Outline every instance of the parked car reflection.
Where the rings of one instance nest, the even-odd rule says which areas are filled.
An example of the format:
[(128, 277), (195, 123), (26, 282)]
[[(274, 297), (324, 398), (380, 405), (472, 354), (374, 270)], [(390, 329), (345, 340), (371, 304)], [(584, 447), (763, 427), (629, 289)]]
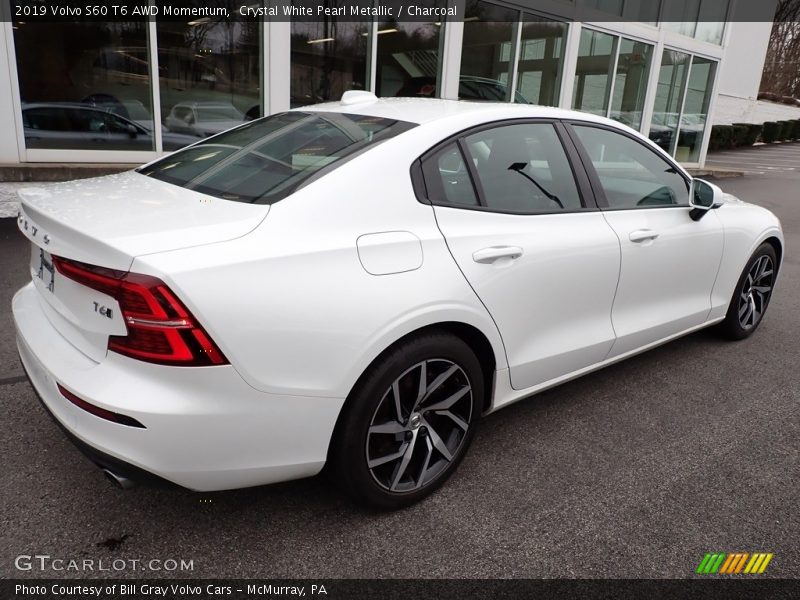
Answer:
[[(462, 76), (459, 81), (459, 98), (463, 100), (490, 101), (505, 101), (508, 87), (503, 82), (487, 78), (472, 76)], [(410, 78), (395, 95), (399, 97), (436, 97), (436, 79), (432, 77), (423, 77)], [(517, 91), (515, 97), (515, 102), (529, 104), (528, 100)]]
[[(126, 150), (153, 151), (155, 147), (152, 131), (140, 124), (115, 114), (112, 109), (77, 103), (31, 103), (23, 105), (22, 110), (24, 132), (27, 148), (112, 150)], [(164, 150), (176, 150), (196, 141), (196, 137), (165, 131), (162, 137)]]
[(201, 138), (210, 136), (239, 125), (246, 120), (245, 115), (229, 103), (195, 102), (186, 102), (175, 105), (165, 120), (165, 126), (172, 132), (182, 133)]
[(134, 99), (127, 99), (119, 100), (112, 96), (105, 94), (93, 94), (83, 99), (82, 104), (87, 104), (107, 111), (134, 122), (151, 131), (154, 129), (154, 121), (151, 112), (141, 101)]
[(678, 147), (693, 148), (700, 143), (705, 128), (706, 114), (685, 114), (679, 117), (678, 113), (654, 113), (651, 124), (649, 138), (667, 152), (671, 152), (672, 142), (680, 120), (680, 135), (678, 139)]

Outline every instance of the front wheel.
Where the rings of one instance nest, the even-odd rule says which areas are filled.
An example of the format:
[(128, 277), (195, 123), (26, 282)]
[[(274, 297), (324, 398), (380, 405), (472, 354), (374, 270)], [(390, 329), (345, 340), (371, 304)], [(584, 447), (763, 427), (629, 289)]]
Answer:
[(469, 346), (459, 338), (444, 332), (421, 336), (403, 343), (378, 360), (351, 394), (336, 431), (331, 453), (333, 473), (341, 487), (359, 502), (376, 508), (394, 510), (415, 503), (430, 494), (452, 474), (467, 450), (480, 415), (484, 385), (480, 364)]
[(725, 320), (720, 325), (721, 330), (729, 339), (740, 340), (750, 336), (758, 327), (762, 321), (770, 302), (777, 271), (777, 257), (774, 249), (769, 243), (764, 243), (755, 252), (747, 264), (735, 288)]

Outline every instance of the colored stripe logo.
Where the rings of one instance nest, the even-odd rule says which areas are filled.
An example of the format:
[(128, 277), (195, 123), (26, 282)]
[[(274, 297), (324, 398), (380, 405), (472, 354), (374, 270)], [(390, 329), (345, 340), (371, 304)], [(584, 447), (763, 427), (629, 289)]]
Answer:
[(706, 553), (696, 571), (697, 574), (760, 574), (764, 572), (775, 554), (771, 553), (741, 553)]

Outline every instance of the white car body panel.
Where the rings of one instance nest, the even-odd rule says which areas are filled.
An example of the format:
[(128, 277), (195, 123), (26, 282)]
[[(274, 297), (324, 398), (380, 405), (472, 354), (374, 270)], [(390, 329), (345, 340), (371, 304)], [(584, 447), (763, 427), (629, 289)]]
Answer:
[[(689, 207), (605, 211), (603, 215), (618, 237), (622, 253), (621, 272), (611, 314), (616, 339), (608, 357), (621, 355), (704, 323), (711, 309), (710, 296), (723, 254), (723, 232), (715, 210), (696, 222), (689, 218)], [(647, 232), (658, 237), (637, 242), (632, 240), (636, 232)]]
[[(500, 367), (505, 364), (502, 342), (493, 321), (455, 265), (433, 217), (432, 207), (413, 200), (413, 190), (407, 170), (392, 170), (381, 178), (386, 188), (377, 196), (372, 181), (356, 175), (363, 170), (379, 173), (389, 156), (396, 155), (391, 139), (295, 193), (289, 202), (279, 202), (271, 207), (269, 216), (252, 234), (227, 243), (142, 257), (132, 266), (134, 271), (166, 273), (193, 311), (247, 381), (259, 389), (273, 393), (346, 396), (367, 365), (398, 338), (424, 326), (449, 321), (462, 322), (482, 330), (492, 344)], [(356, 242), (362, 236), (385, 232), (390, 222), (395, 230), (409, 232), (420, 240), (424, 261), (418, 269), (376, 277), (362, 267)], [(217, 290), (238, 287), (246, 280), (248, 292), (214, 300)], [(259, 298), (260, 318), (243, 322), (240, 315), (252, 312), (252, 298)], [(192, 305), (194, 297), (213, 300), (196, 306)], [(349, 211), (340, 210), (341, 202), (348, 202)], [(233, 334), (236, 344), (226, 343)], [(330, 316), (339, 315), (333, 324)]]
[[(212, 197), (133, 173), (25, 191), (19, 225), (34, 245), (31, 269), (45, 232), (51, 237), (47, 252), (82, 262), (159, 277), (178, 296), (229, 360), (229, 365), (197, 368), (154, 365), (103, 350), (109, 335), (120, 335), (122, 323), (112, 319), (94, 324), (89, 302), (115, 302), (111, 297), (57, 279), (54, 299), (36, 280), (19, 291), (12, 302), (20, 355), (35, 388), (57, 420), (72, 434), (101, 451), (191, 489), (210, 490), (256, 485), (311, 475), (324, 465), (336, 421), (352, 388), (377, 357), (403, 337), (425, 327), (454, 323), (471, 328), (486, 339), (495, 359), (489, 411), (721, 320), (746, 261), (765, 238), (784, 244), (779, 222), (769, 211), (730, 199), (697, 222), (688, 218), (688, 209), (661, 208), (520, 216), (431, 206), (416, 199), (409, 170), (419, 157), (442, 140), (471, 127), (502, 119), (541, 117), (603, 123), (630, 132), (628, 128), (592, 115), (531, 106), (400, 99), (305, 107), (303, 111), (336, 111), (400, 119), (421, 125), (349, 159), (272, 206), (250, 205)], [(56, 389), (56, 381), (96, 406), (140, 420), (148, 429), (132, 429), (102, 420), (70, 404)], [(473, 261), (475, 251), (501, 245), (520, 246), (522, 256), (488, 265)], [(636, 246), (623, 237), (641, 228), (659, 230), (659, 238)]]
[[(599, 212), (535, 215), (513, 215), (440, 207), (435, 207), (437, 221), (460, 268), (493, 317), (502, 336), (510, 367), (511, 380), (515, 389), (525, 389), (602, 361), (611, 349), (615, 336), (611, 321), (611, 311), (620, 271), (620, 252), (618, 240)], [(520, 247), (523, 254), (516, 259), (502, 258), (491, 264), (475, 262), (473, 253), (491, 247)], [(553, 282), (558, 282), (558, 292), (554, 293)]]
[[(178, 369), (144, 363), (111, 353), (99, 364), (82, 355), (62, 337), (52, 334), (42, 325), (46, 318), (42, 310), (42, 302), (31, 283), (15, 294), (13, 305), (21, 360), (37, 392), (58, 421), (72, 434), (97, 449), (189, 489), (204, 491), (256, 485), (314, 475), (324, 466), (330, 435), (344, 400), (334, 398), (268, 395), (253, 389), (230, 366)], [(70, 404), (56, 389), (56, 380), (70, 390), (79, 391), (82, 398), (104, 409), (127, 414), (148, 424), (145, 430), (121, 426), (98, 418)]]
[(710, 319), (724, 316), (737, 281), (745, 265), (754, 251), (766, 240), (772, 238), (779, 240), (783, 250), (779, 258), (781, 263), (786, 252), (784, 239), (780, 224), (774, 214), (762, 207), (743, 202), (727, 194), (723, 206), (715, 211), (724, 229), (725, 248), (723, 260), (712, 291)]
[(533, 395), (609, 366), (677, 339), (720, 322), (722, 318), (709, 320), (700, 325), (685, 330), (623, 354), (616, 355), (599, 362), (524, 390), (515, 390), (507, 383), (507, 379), (501, 371), (497, 371), (495, 395), (492, 412), (502, 407), (527, 398)]

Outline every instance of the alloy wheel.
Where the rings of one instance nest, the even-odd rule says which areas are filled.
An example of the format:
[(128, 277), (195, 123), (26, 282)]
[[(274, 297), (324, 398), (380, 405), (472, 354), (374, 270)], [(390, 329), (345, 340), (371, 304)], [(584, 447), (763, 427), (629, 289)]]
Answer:
[(744, 281), (739, 294), (738, 311), (739, 325), (745, 330), (750, 330), (758, 324), (766, 311), (771, 295), (774, 277), (774, 265), (770, 256), (762, 255), (752, 265)]
[(366, 439), (366, 461), (372, 477), (383, 489), (397, 493), (416, 491), (428, 485), (444, 472), (459, 452), (472, 422), (472, 388), (468, 377), (460, 366), (448, 359), (429, 359), (415, 364), (394, 380), (382, 397), (371, 420)]

